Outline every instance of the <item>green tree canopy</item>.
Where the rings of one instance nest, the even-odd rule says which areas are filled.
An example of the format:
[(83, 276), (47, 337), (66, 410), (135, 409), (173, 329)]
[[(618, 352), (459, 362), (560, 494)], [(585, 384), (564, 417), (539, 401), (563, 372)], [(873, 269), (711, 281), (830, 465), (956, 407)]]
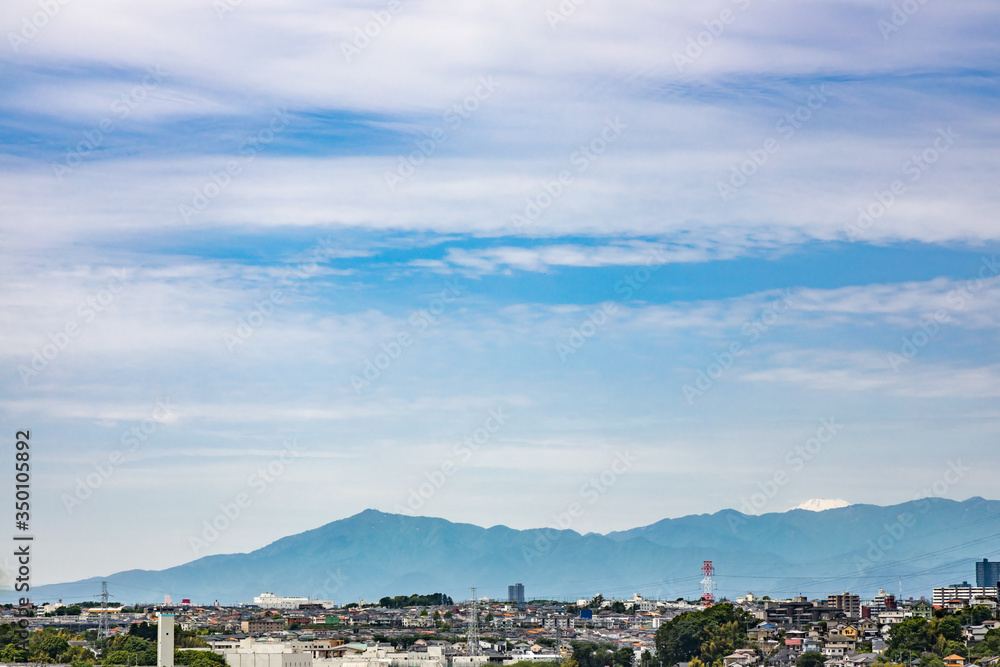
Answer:
[(809, 652), (804, 652), (797, 658), (795, 663), (796, 667), (822, 667), (827, 657), (817, 651), (807, 651)]
[(675, 664), (697, 657), (710, 665), (736, 649), (745, 646), (747, 641), (746, 629), (750, 625), (756, 625), (759, 621), (749, 613), (730, 604), (718, 604), (701, 611), (684, 613), (662, 624), (655, 634), (656, 653), (662, 657), (665, 664)]

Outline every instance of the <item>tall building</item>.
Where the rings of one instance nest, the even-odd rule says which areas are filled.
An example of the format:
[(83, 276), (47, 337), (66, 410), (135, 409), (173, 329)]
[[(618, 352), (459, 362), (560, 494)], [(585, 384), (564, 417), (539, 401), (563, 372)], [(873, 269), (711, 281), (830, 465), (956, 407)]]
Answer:
[(977, 587), (984, 587), (997, 586), (1000, 579), (1000, 562), (991, 562), (984, 558), (982, 561), (976, 562), (976, 583)]
[(978, 599), (989, 599), (996, 600), (998, 597), (998, 589), (996, 586), (978, 587), (972, 587), (966, 581), (961, 584), (956, 584), (946, 587), (936, 587), (933, 589), (932, 602), (935, 606), (940, 606), (955, 600), (961, 600), (972, 605), (976, 604)]
[(174, 667), (174, 613), (159, 612), (158, 617), (157, 658), (157, 667)]
[(861, 614), (860, 596), (846, 592), (839, 595), (828, 595), (827, 602), (827, 607), (833, 607), (843, 612), (850, 618), (859, 618)]
[(510, 602), (522, 604), (525, 602), (524, 593), (524, 586), (520, 583), (516, 583), (516, 584), (508, 586), (508, 601)]

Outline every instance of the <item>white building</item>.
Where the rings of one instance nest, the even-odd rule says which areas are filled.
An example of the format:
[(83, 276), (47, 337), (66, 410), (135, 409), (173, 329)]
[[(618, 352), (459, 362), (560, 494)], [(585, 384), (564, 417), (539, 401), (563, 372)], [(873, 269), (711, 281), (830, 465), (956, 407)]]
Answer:
[[(311, 667), (447, 667), (447, 660), (441, 647), (431, 646), (425, 651), (414, 651), (396, 652), (390, 648), (377, 647), (368, 647), (365, 651), (337, 658), (321, 659), (313, 659)], [(474, 667), (471, 664), (465, 667)]]
[(237, 649), (233, 651), (225, 651), (224, 656), (228, 667), (312, 667), (313, 660), (310, 654), (288, 650), (260, 650), (271, 647), (256, 647), (252, 649)]
[(278, 596), (269, 592), (265, 592), (254, 598), (254, 604), (262, 609), (293, 610), (299, 609), (300, 605), (311, 604), (321, 604), (325, 609), (334, 608), (336, 604), (331, 600), (316, 600), (305, 597), (288, 597)]
[(998, 587), (951, 586), (934, 588), (932, 604), (936, 606), (944, 605), (953, 600), (962, 600), (968, 603), (972, 604), (974, 599), (979, 598), (991, 598), (996, 601), (998, 597)]

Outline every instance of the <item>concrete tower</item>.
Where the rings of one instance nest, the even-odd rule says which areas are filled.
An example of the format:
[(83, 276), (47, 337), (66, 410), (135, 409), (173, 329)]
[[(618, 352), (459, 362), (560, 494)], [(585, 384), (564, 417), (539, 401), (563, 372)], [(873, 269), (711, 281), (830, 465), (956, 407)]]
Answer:
[(174, 667), (174, 613), (159, 612), (158, 617), (157, 666), (158, 667)]

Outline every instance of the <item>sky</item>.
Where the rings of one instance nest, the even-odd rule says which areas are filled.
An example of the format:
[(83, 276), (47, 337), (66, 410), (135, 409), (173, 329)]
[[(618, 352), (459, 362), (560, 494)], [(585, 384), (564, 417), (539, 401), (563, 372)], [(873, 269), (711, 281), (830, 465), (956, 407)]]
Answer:
[[(32, 576), (36, 584), (181, 564), (203, 555), (246, 551), (369, 508), (514, 529), (557, 525), (572, 502), (583, 507), (565, 526), (583, 533), (628, 529), (666, 518), (735, 508), (747, 513), (780, 512), (817, 497), (889, 505), (925, 496), (998, 498), (1000, 266), (998, 76), (1000, 7), (990, 1), (512, 0), (490, 3), (447, 0), (172, 0), (10, 0), (0, 25), (0, 424), (12, 459), (18, 430), (30, 432)], [(14, 503), (13, 466), (2, 497)]]

